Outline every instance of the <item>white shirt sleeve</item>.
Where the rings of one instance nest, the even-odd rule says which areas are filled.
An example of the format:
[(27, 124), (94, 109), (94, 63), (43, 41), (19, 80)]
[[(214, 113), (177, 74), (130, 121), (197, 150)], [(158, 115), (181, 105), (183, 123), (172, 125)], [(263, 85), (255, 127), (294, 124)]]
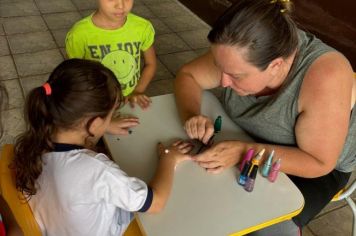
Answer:
[(108, 203), (116, 206), (124, 210), (132, 212), (141, 210), (145, 211), (149, 208), (152, 202), (152, 190), (148, 187), (146, 183), (139, 179), (134, 177), (129, 177), (125, 172), (120, 169), (118, 165), (109, 160), (102, 160), (106, 167), (102, 169), (102, 170), (97, 176), (93, 188), (93, 193), (97, 196), (95, 197), (98, 201), (103, 200)]

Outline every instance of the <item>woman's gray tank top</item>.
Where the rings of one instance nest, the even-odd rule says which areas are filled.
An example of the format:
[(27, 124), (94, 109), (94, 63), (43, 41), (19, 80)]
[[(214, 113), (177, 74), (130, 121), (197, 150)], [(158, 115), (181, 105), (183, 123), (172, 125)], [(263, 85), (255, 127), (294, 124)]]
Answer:
[[(240, 96), (230, 88), (225, 89), (223, 104), (227, 113), (234, 122), (242, 128), (258, 142), (292, 146), (297, 146), (295, 134), (295, 126), (298, 115), (298, 99), (301, 85), (305, 75), (309, 67), (318, 57), (327, 52), (336, 50), (328, 46), (311, 34), (299, 30), (298, 35), (299, 39), (298, 52), (289, 75), (284, 84), (276, 94), (258, 97), (252, 96)], [(337, 163), (336, 169), (343, 172), (352, 172), (356, 163), (356, 113), (354, 104), (350, 120), (349, 129), (345, 145)], [(328, 128), (333, 129), (337, 128), (337, 124)]]

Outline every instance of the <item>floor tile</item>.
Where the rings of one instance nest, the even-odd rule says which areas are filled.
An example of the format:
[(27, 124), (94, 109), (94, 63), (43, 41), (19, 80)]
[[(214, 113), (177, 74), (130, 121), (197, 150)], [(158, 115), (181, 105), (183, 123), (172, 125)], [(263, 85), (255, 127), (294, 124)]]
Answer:
[(167, 26), (175, 32), (185, 31), (189, 30), (200, 29), (209, 29), (210, 27), (204, 23), (195, 16), (191, 14), (187, 14), (183, 15), (174, 17), (168, 17), (160, 18)]
[(14, 54), (23, 53), (36, 52), (51, 49), (56, 48), (56, 45), (54, 41), (52, 36), (49, 31), (44, 31), (46, 32), (38, 32), (12, 35), (8, 36), (11, 52)]
[(147, 5), (150, 10), (152, 11), (155, 16), (160, 17), (173, 17), (186, 14), (190, 11), (181, 5), (175, 2), (165, 2), (163, 3), (155, 4), (151, 5)]
[(16, 17), (6, 18), (3, 23), (6, 34), (8, 35), (20, 33), (25, 33), (41, 31), (46, 31), (47, 27), (42, 17), (40, 16), (26, 16), (24, 17)]
[(92, 14), (95, 10), (81, 10), (80, 13), (83, 18), (88, 16)]
[(24, 100), (20, 84), (18, 79), (14, 79), (10, 80), (7, 80), (2, 82), (4, 85), (8, 93), (9, 100), (8, 103), (8, 109), (11, 109), (23, 107), (24, 103)]
[(42, 74), (49, 73), (61, 62), (63, 61), (63, 57), (58, 49), (48, 50), (34, 53), (20, 54), (14, 55), (14, 59), (20, 77), (26, 77), (26, 76)]
[(302, 231), (302, 235), (305, 236), (315, 236), (310, 230), (308, 227), (304, 227)]
[(15, 65), (11, 56), (4, 56), (0, 57), (0, 80), (4, 80), (13, 79), (18, 77), (17, 74), (15, 67)]
[(156, 36), (155, 43), (155, 47), (157, 55), (161, 54), (165, 54), (177, 52), (190, 50), (190, 47), (180, 38), (175, 34), (162, 34), (164, 35), (160, 35)]
[(78, 21), (83, 18), (80, 14), (79, 12), (75, 11), (73, 12), (57, 13), (47, 14), (43, 16), (49, 28), (52, 30), (56, 29), (71, 28), (72, 25)]
[[(72, 0), (72, 1), (79, 10), (96, 9), (97, 7), (97, 0)], [(135, 5), (136, 3), (136, 1), (138, 0), (135, 0)]]
[(20, 81), (22, 87), (25, 95), (26, 97), (30, 91), (34, 88), (41, 86), (48, 80), (50, 74), (44, 74), (42, 75), (26, 77), (21, 78)]
[(322, 236), (327, 235), (351, 235), (352, 225), (352, 214), (351, 210), (347, 205), (339, 210), (334, 211), (323, 216), (310, 222), (308, 225), (310, 229), (314, 234)]
[(68, 59), (68, 58), (65, 48), (60, 48), (60, 51), (64, 59)]
[(10, 52), (9, 51), (8, 44), (5, 36), (0, 36), (0, 56), (9, 55)]
[(140, 0), (143, 4), (148, 5), (155, 5), (165, 3), (176, 2), (173, 0), (174, 1), (170, 0)]
[(153, 26), (155, 30), (155, 34), (158, 35), (163, 34), (172, 33), (172, 30), (162, 21), (158, 18), (151, 18), (153, 19), (149, 19)]
[(168, 68), (171, 73), (176, 74), (180, 68), (180, 67), (194, 59), (197, 58), (197, 54), (193, 51), (187, 51), (185, 52), (181, 52), (163, 55), (160, 55), (159, 57), (163, 64)]
[(204, 48), (196, 49), (194, 50), (197, 55), (200, 56), (201, 56), (207, 53), (210, 49), (210, 47), (206, 47), (208, 48)]
[(31, 1), (25, 1), (21, 2), (0, 2), (0, 17), (5, 17), (20, 16), (39, 15), (40, 13), (37, 8), (35, 4)]
[(134, 0), (134, 5), (137, 5), (135, 6), (139, 5), (143, 5), (144, 4), (142, 0)]
[(336, 209), (338, 209), (346, 205), (347, 204), (345, 200), (340, 200), (342, 201), (330, 202), (318, 215), (314, 218), (317, 218), (330, 212)]
[(71, 0), (35, 0), (38, 6), (41, 13), (47, 13), (64, 12), (73, 11), (77, 10), (73, 3), (72, 4)]
[(56, 30), (53, 30), (52, 33), (58, 46), (61, 47), (65, 47), (65, 40), (67, 33), (70, 30), (68, 29), (60, 29)]
[(208, 29), (200, 29), (202, 30), (197, 30), (180, 32), (179, 35), (190, 47), (194, 49), (205, 48), (210, 46), (210, 44), (207, 38), (209, 31)]
[(170, 71), (169, 73), (169, 71), (158, 58), (157, 60), (157, 68), (155, 76), (153, 80), (153, 81), (157, 80), (168, 79), (173, 79), (174, 77)]
[(139, 16), (147, 19), (152, 18), (156, 17), (155, 16), (149, 8), (144, 5), (134, 5), (131, 12)]
[(5, 35), (5, 30), (4, 32), (3, 26), (0, 20), (0, 35)]
[(25, 130), (25, 124), (23, 116), (23, 108), (19, 108), (15, 109), (12, 109), (5, 112), (3, 112), (4, 135), (4, 136), (0, 141), (2, 145), (6, 143), (14, 143), (15, 137), (16, 137)]
[(170, 93), (173, 93), (173, 84), (174, 80), (169, 80), (165, 79), (163, 80), (153, 81), (151, 82), (146, 90), (146, 94), (151, 97)]

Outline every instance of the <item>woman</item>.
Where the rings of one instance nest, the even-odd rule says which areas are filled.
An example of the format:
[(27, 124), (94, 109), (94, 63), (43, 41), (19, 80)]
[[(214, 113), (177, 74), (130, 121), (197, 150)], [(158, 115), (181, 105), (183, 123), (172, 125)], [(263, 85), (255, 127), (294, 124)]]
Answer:
[(250, 148), (257, 150), (264, 148), (268, 151), (275, 150), (275, 156), (283, 158), (281, 170), (287, 174), (301, 191), (305, 199), (305, 206), (302, 212), (292, 220), (298, 227), (303, 227), (331, 200), (335, 193), (345, 186), (356, 163), (356, 115), (354, 111), (356, 96), (356, 84), (350, 64), (346, 58), (334, 49), (326, 45), (312, 35), (298, 29), (290, 16), (291, 2), (284, 0), (239, 0), (220, 17), (207, 37), (211, 43), (211, 50), (206, 54), (185, 65), (179, 72), (175, 81), (175, 91), (177, 106), (188, 136), (206, 143), (213, 134), (213, 125), (210, 119), (200, 114), (201, 96), (202, 91), (220, 86), (224, 87), (223, 107), (234, 122), (255, 139), (256, 143), (248, 143), (240, 141), (226, 141), (219, 143), (196, 157), (197, 163), (211, 173), (218, 173), (238, 163), (242, 155)]

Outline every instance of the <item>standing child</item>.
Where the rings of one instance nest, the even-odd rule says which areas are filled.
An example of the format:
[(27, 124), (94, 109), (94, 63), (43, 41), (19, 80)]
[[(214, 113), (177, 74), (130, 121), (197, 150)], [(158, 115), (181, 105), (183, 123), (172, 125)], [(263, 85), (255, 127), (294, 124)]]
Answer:
[(27, 99), (25, 113), (28, 126), (27, 130), (20, 136), (15, 145), (15, 157), (13, 165), (16, 175), (16, 186), (27, 198), (36, 219), (44, 235), (51, 236), (65, 235), (69, 236), (112, 235), (122, 235), (132, 218), (132, 212), (158, 212), (164, 207), (171, 189), (175, 166), (182, 161), (190, 159), (186, 154), (191, 148), (191, 144), (178, 141), (165, 150), (159, 143), (159, 161), (157, 171), (149, 185), (136, 178), (130, 177), (105, 155), (85, 148), (88, 143), (101, 137), (108, 128), (115, 108), (121, 104), (122, 100), (120, 85), (111, 71), (101, 64), (93, 61), (78, 59), (72, 59), (63, 62), (53, 71), (47, 83), (31, 91)]
[[(133, 107), (136, 102), (142, 108), (147, 108), (151, 101), (145, 94), (146, 88), (154, 76), (156, 69), (156, 60), (155, 51), (153, 46), (155, 33), (152, 24), (148, 21), (140, 17), (130, 13), (133, 5), (133, 0), (98, 0), (98, 9), (92, 14), (76, 23), (68, 33), (66, 39), (66, 51), (69, 58), (77, 58), (94, 60), (99, 61), (113, 71), (116, 77), (120, 82), (123, 94)], [(141, 52), (143, 52), (144, 62), (142, 73), (140, 71)]]

